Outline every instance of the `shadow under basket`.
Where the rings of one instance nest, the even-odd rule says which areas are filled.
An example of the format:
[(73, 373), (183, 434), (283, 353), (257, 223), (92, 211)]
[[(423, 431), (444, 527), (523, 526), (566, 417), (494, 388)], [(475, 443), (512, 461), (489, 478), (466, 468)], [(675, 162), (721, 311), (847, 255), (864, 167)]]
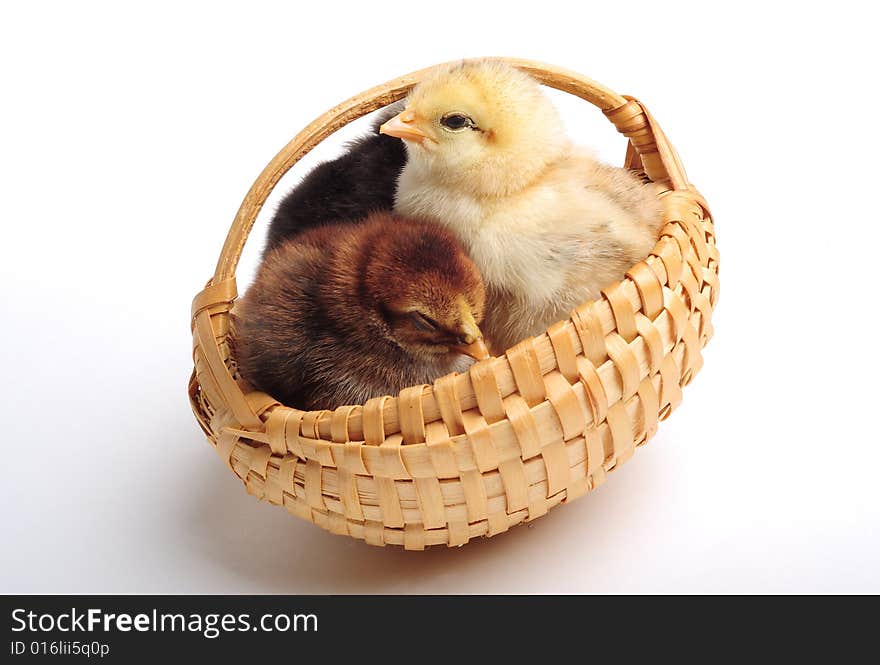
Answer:
[(712, 335), (711, 315), (718, 296), (718, 255), (709, 207), (688, 180), (676, 153), (644, 105), (570, 71), (528, 61), (504, 59), (544, 83), (595, 104), (628, 140), (625, 164), (661, 186), (666, 221), (652, 253), (594, 301), (583, 304), (539, 336), (522, 341), (502, 355), (474, 364), (466, 374), (445, 376), (433, 384), (407, 387), (396, 397), (382, 397), (328, 411), (306, 412), (280, 404), (268, 394), (251, 390), (237, 375), (229, 341), (231, 311), (236, 295), (235, 272), (242, 248), (262, 205), (281, 177), (319, 142), (352, 120), (403, 98), (428, 70), (415, 72), (366, 91), (331, 109), (300, 132), (266, 167), (247, 194), (230, 229), (212, 280), (194, 299), (192, 310), (194, 371), (188, 387), (192, 408), (212, 446), (250, 492), (334, 533), (352, 536), (374, 545), (394, 544), (417, 550), (430, 545), (461, 545), (478, 536), (493, 536), (593, 490), (645, 443), (681, 400), (682, 389), (702, 366), (701, 349)]

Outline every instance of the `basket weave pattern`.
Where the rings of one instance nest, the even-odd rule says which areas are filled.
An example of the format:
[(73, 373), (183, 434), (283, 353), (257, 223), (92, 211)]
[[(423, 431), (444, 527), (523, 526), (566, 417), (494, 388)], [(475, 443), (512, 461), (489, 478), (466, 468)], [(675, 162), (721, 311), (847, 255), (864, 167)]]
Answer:
[(250, 389), (237, 375), (229, 344), (230, 314), (236, 296), (235, 269), (245, 241), (263, 203), (281, 176), (322, 139), (354, 119), (403, 97), (425, 72), (415, 72), (365, 92), (328, 111), (296, 136), (265, 169), (247, 195), (233, 223), (212, 279), (193, 301), (192, 318), (194, 370), (188, 389), (193, 410), (212, 446), (250, 492), (324, 528), (378, 545), (393, 544), (416, 550), (435, 544), (461, 545), (478, 536), (493, 536), (598, 486), (654, 434), (658, 424), (681, 402), (682, 389), (702, 366), (701, 349), (712, 336), (711, 314), (718, 297), (718, 258), (712, 221), (705, 201), (689, 183), (676, 153), (644, 105), (576, 74), (555, 67), (519, 60), (507, 60), (547, 85), (574, 94), (598, 106), (629, 141), (625, 166), (641, 170), (663, 189), (665, 224), (652, 254), (629, 270), (625, 279), (605, 289), (600, 299), (583, 305), (541, 335), (519, 343), (502, 356), (475, 364), (466, 374), (441, 378), (432, 386), (413, 386), (394, 397), (383, 397), (329, 411), (305, 412), (279, 404), (270, 396)]

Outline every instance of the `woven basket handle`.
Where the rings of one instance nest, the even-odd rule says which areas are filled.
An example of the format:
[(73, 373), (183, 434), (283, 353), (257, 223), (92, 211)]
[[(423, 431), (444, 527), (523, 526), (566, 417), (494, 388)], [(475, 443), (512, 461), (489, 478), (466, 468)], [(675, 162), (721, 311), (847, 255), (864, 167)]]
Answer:
[[(370, 89), (349, 99), (326, 112), (306, 127), (283, 148), (263, 170), (250, 189), (240, 207), (228, 234), (218, 261), (212, 283), (218, 286), (233, 278), (246, 240), (262, 206), (275, 186), (288, 170), (325, 138), (357, 118), (402, 99), (432, 67), (411, 73)], [(686, 189), (688, 185), (686, 175), (677, 155), (652, 117), (637, 100), (619, 95), (604, 86), (573, 72), (550, 65), (519, 59), (499, 58), (505, 62), (526, 72), (545, 85), (577, 96), (598, 107), (630, 141), (627, 156), (627, 166), (642, 167), (653, 181), (666, 184), (673, 189)]]

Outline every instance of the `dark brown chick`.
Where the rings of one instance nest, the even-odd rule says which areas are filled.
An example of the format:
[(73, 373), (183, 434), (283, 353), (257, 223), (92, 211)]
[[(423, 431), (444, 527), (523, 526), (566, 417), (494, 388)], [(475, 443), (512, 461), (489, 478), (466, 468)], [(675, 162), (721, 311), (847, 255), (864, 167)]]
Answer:
[(457, 240), (440, 226), (379, 212), (360, 222), (317, 227), (284, 242), (266, 255), (254, 281), (235, 309), (235, 354), (241, 375), (253, 385), (287, 405), (304, 409), (331, 409), (344, 404), (360, 404), (372, 397), (396, 393), (406, 386), (428, 383), (453, 371), (464, 371), (472, 362), (466, 355), (481, 359), (488, 356), (478, 325), (482, 319), (485, 295), (480, 274)]
[(347, 144), (342, 154), (335, 159), (320, 164), (307, 174), (297, 186), (285, 196), (278, 207), (270, 224), (264, 250), (265, 255), (287, 239), (314, 227), (362, 219), (375, 210), (392, 210), (397, 179), (406, 161), (406, 153), (403, 143), (396, 138), (379, 133), (379, 126), (401, 110), (400, 104), (395, 104), (379, 114), (367, 134)]

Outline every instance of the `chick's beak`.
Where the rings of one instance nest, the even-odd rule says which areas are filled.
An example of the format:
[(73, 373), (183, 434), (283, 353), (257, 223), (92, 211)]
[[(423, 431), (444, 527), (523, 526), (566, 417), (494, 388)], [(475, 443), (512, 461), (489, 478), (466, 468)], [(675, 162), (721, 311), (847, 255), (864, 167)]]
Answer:
[(404, 111), (390, 119), (380, 126), (379, 130), (381, 134), (392, 136), (405, 140), (422, 143), (426, 140), (432, 140), (431, 136), (425, 132), (415, 124), (416, 116), (412, 111), (404, 110)]
[(488, 349), (482, 337), (479, 337), (470, 344), (454, 345), (456, 346), (450, 347), (455, 351), (473, 358), (479, 361), (482, 360), (488, 359), (490, 356)]
[(479, 361), (484, 360), (490, 357), (488, 349), (485, 343), (481, 332), (476, 322), (469, 304), (464, 297), (459, 297), (458, 302), (460, 313), (462, 329), (462, 344), (450, 347), (455, 351), (467, 355)]

